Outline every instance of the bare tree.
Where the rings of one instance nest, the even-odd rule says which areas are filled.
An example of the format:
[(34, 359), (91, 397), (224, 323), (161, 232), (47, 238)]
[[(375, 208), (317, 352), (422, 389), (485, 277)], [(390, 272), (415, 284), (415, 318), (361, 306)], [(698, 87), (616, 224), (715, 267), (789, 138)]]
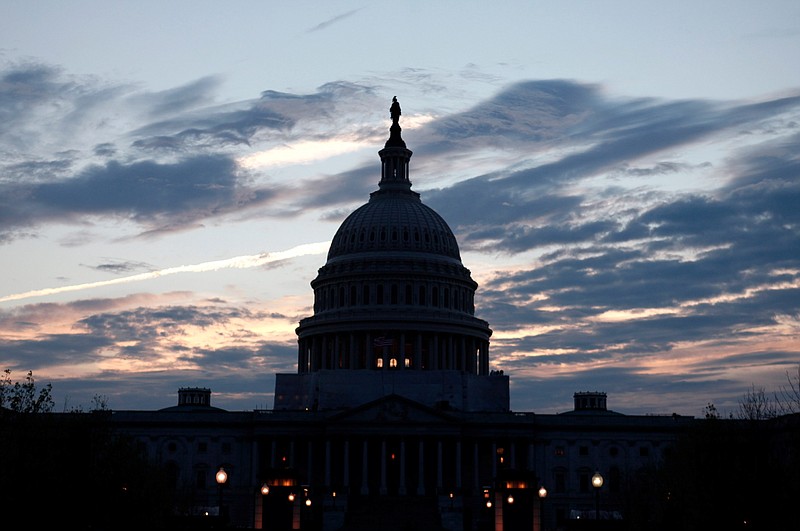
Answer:
[(790, 374), (788, 370), (786, 374), (788, 386), (780, 386), (779, 391), (775, 393), (775, 400), (780, 414), (788, 414), (800, 412), (800, 364), (798, 364), (796, 374)]
[(744, 420), (762, 420), (772, 418), (778, 416), (778, 406), (776, 402), (767, 395), (763, 387), (757, 388), (753, 385), (751, 389), (742, 398), (739, 404), (739, 409), (737, 415), (738, 418)]

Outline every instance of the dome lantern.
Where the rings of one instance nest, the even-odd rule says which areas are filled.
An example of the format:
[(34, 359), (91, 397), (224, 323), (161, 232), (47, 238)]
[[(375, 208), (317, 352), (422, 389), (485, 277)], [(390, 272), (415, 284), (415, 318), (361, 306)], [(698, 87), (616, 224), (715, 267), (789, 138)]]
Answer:
[(401, 137), (401, 128), (399, 124), (399, 118), (401, 114), (400, 106), (395, 95), (390, 110), (392, 124), (389, 130), (390, 136), (383, 149), (378, 152), (382, 162), (382, 172), (379, 184), (380, 191), (390, 190), (410, 191), (411, 183), (409, 177), (409, 161), (412, 155), (412, 151), (408, 150), (405, 143)]

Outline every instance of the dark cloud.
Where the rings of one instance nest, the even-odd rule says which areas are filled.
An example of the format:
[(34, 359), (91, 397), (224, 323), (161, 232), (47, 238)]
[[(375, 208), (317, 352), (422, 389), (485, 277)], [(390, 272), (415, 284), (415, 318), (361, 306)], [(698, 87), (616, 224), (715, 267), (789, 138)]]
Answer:
[(107, 337), (82, 334), (51, 334), (31, 340), (0, 339), (0, 349), (3, 353), (3, 368), (21, 372), (34, 371), (34, 373), (45, 367), (67, 367), (93, 363), (97, 361), (98, 352), (113, 346), (113, 340)]
[[(366, 86), (345, 82), (334, 82), (323, 85), (314, 93), (301, 95), (275, 91), (264, 91), (258, 100), (220, 107), (211, 107), (190, 113), (177, 114), (167, 119), (151, 123), (132, 132), (132, 136), (136, 137), (132, 145), (137, 149), (159, 152), (179, 152), (215, 149), (240, 145), (249, 146), (256, 137), (263, 140), (275, 136), (282, 138), (301, 123), (313, 121), (319, 125), (336, 124), (350, 113), (346, 108), (362, 98), (372, 98), (372, 89)], [(327, 134), (336, 133), (333, 127)]]
[(71, 179), (5, 187), (7, 195), (1, 199), (0, 229), (8, 230), (49, 221), (70, 222), (74, 217), (84, 215), (100, 215), (130, 219), (145, 227), (152, 228), (180, 226), (200, 220), (265, 204), (277, 192), (268, 189), (249, 188), (239, 180), (242, 176), (232, 159), (222, 156), (198, 156), (173, 163), (137, 162), (125, 165), (115, 161), (89, 167)]
[(332, 25), (345, 19), (348, 18), (358, 12), (364, 8), (359, 8), (344, 13), (322, 22), (314, 26), (308, 30), (308, 33), (319, 31), (326, 29)]
[(174, 115), (188, 110), (211, 105), (222, 80), (216, 76), (206, 76), (179, 87), (159, 92), (139, 94), (132, 96), (131, 99), (147, 112), (151, 117), (160, 117), (166, 115)]
[(88, 266), (99, 271), (108, 272), (115, 274), (127, 274), (136, 271), (146, 270), (145, 271), (156, 269), (150, 265), (141, 262), (131, 261), (123, 261), (115, 260), (107, 263), (103, 263), (92, 266)]
[[(374, 96), (371, 87), (342, 81), (325, 84), (311, 94), (292, 94), (265, 90), (257, 100), (220, 105), (212, 103), (221, 81), (212, 75), (164, 92), (146, 92), (131, 86), (103, 84), (95, 79), (69, 77), (55, 67), (28, 63), (0, 71), (0, 153), (9, 154), (0, 165), (0, 242), (7, 242), (28, 233), (24, 230), (46, 224), (72, 222), (84, 216), (131, 219), (152, 233), (263, 204), (278, 193), (277, 189), (249, 188), (245, 183), (248, 176), (237, 170), (231, 150), (239, 146), (250, 146), (254, 139), (288, 141), (294, 128), (312, 121), (333, 135), (340, 124), (347, 122), (352, 111)], [(48, 153), (47, 145), (80, 147)], [(93, 132), (91, 148), (81, 144), (82, 135), (88, 135)], [(278, 216), (293, 215), (291, 207), (271, 214)], [(129, 122), (137, 126), (128, 131), (118, 129)], [(90, 164), (91, 156), (103, 159), (102, 164)]]

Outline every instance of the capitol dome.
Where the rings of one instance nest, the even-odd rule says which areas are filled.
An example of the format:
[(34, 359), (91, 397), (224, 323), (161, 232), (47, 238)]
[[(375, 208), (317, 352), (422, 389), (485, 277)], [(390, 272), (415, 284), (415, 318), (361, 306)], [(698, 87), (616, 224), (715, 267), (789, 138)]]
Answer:
[[(384, 384), (390, 379), (392, 391), (429, 405), (445, 403), (460, 409), (507, 409), (508, 381), (495, 378), (488, 388), (482, 377), (489, 376), (489, 339), (492, 333), (487, 322), (475, 316), (474, 298), (477, 284), (461, 261), (457, 240), (444, 218), (421, 201), (420, 194), (411, 189), (409, 162), (412, 154), (403, 141), (399, 124), (400, 108), (395, 98), (391, 108), (390, 136), (380, 154), (381, 174), (377, 190), (370, 194), (369, 201), (351, 213), (342, 223), (333, 238), (326, 261), (311, 284), (314, 292), (314, 315), (301, 320), (297, 328), (298, 344), (297, 375), (277, 375), (275, 407), (318, 409), (350, 406), (385, 394)], [(486, 392), (467, 392), (477, 386), (496, 396), (489, 405), (481, 398)]]
[(375, 252), (427, 253), (437, 255), (441, 259), (450, 259), (460, 263), (459, 249), (456, 239), (447, 223), (432, 209), (421, 202), (418, 194), (410, 191), (387, 191), (379, 190), (371, 194), (370, 201), (359, 208), (346, 218), (333, 238), (328, 255), (328, 264), (343, 259), (351, 258), (351, 254)]

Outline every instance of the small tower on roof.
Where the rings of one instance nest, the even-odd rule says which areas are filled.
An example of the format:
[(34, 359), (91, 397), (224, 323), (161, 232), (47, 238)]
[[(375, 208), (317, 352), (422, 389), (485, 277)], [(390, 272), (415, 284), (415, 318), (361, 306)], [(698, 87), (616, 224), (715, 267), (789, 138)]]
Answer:
[(398, 190), (410, 190), (411, 184), (409, 173), (409, 161), (412, 155), (412, 151), (407, 149), (401, 135), (402, 130), (399, 124), (401, 109), (395, 95), (389, 110), (392, 121), (389, 131), (390, 135), (383, 149), (378, 152), (382, 162), (382, 171), (379, 186), (381, 190), (387, 189)]

